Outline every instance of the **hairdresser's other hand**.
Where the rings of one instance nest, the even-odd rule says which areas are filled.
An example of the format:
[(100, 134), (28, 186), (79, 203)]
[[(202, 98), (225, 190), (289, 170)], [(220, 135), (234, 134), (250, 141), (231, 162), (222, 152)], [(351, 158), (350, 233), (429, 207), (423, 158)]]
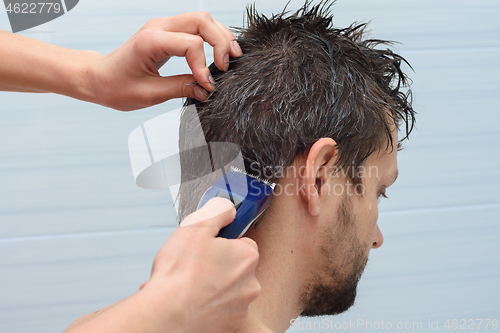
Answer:
[[(174, 98), (185, 97), (191, 97), (201, 100), (205, 100), (208, 92), (213, 91), (213, 80), (207, 67), (204, 50), (204, 40), (214, 47), (214, 62), (220, 70), (227, 70), (229, 63), (229, 56), (234, 57), (241, 56), (242, 52), (230, 30), (214, 19), (206, 12), (201, 11), (182, 14), (176, 16), (151, 20), (145, 25), (124, 44), (120, 47), (106, 56), (97, 58), (90, 67), (90, 73), (94, 81), (95, 95), (99, 104), (125, 111), (143, 108)], [(168, 60), (170, 56), (185, 57), (192, 74), (161, 77), (158, 72), (158, 68)], [(200, 87), (193, 83), (198, 82)]]
[(209, 201), (200, 210), (193, 213), (186, 218), (167, 241), (158, 253), (154, 261), (151, 278), (141, 291), (153, 293), (166, 285), (179, 286), (180, 290), (177, 300), (182, 308), (183, 322), (190, 323), (186, 327), (188, 332), (232, 332), (239, 327), (248, 314), (248, 305), (257, 298), (260, 292), (260, 285), (255, 276), (255, 270), (259, 257), (256, 243), (248, 238), (234, 239), (216, 238), (220, 229), (228, 224), (234, 219), (236, 212), (234, 206), (229, 200), (221, 198), (214, 198)]
[(220, 229), (228, 224), (234, 219), (236, 212), (234, 206), (228, 199), (214, 198), (199, 210), (188, 216), (160, 249), (155, 258), (150, 280), (140, 286), (140, 291), (123, 300), (103, 309), (80, 318), (66, 329), (65, 333), (105, 332), (110, 333), (136, 333), (185, 332), (232, 333), (240, 326), (247, 315), (249, 304), (257, 298), (260, 292), (260, 285), (256, 279), (255, 272), (259, 257), (256, 243), (247, 237), (233, 240), (216, 237)]
[[(151, 20), (119, 48), (104, 57), (94, 51), (74, 50), (43, 42), (24, 36), (0, 30), (0, 91), (31, 92), (47, 92), (59, 94), (125, 111), (148, 107), (173, 98), (188, 97), (205, 100), (208, 92), (213, 90), (210, 80), (203, 47), (205, 41), (214, 47), (214, 62), (220, 70), (227, 70), (229, 63), (229, 56), (236, 57), (242, 54), (233, 34), (228, 29), (205, 12), (193, 12), (170, 17)], [(161, 77), (157, 69), (167, 61), (170, 56), (185, 57), (192, 74)], [(192, 84), (197, 81), (199, 85)]]

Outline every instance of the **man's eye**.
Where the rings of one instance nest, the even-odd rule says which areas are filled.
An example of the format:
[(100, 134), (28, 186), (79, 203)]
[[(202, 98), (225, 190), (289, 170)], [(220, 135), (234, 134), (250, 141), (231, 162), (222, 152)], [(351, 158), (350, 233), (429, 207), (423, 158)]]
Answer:
[(386, 198), (386, 199), (390, 198), (386, 195), (385, 189), (383, 192), (379, 192), (378, 196), (377, 201), (380, 202), (380, 197)]

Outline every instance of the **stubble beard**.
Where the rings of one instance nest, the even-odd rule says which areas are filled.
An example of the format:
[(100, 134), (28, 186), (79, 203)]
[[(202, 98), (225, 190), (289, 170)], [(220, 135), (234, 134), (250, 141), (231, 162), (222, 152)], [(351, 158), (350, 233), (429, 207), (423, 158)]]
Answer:
[(325, 258), (324, 263), (316, 276), (303, 286), (300, 303), (302, 310), (301, 316), (309, 317), (339, 314), (348, 310), (355, 302), (357, 291), (357, 286), (368, 260), (365, 253), (366, 245), (361, 242), (356, 235), (354, 218), (351, 203), (349, 197), (344, 197), (339, 208), (337, 225), (325, 228), (319, 248)]

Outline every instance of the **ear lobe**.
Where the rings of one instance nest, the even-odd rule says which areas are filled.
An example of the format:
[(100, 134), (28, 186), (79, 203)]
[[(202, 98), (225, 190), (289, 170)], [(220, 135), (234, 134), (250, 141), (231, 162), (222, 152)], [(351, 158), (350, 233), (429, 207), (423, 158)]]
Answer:
[(308, 203), (308, 211), (313, 216), (318, 216), (320, 212), (321, 204), (320, 198), (323, 186), (328, 186), (328, 169), (334, 165), (336, 161), (337, 156), (336, 142), (330, 138), (321, 138), (312, 146), (307, 156), (305, 172), (302, 179), (304, 188), (303, 197)]

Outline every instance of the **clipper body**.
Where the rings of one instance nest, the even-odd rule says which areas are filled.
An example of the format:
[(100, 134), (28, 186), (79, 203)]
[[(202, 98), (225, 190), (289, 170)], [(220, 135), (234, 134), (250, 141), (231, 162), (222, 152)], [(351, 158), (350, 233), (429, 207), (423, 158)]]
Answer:
[(228, 225), (220, 230), (218, 237), (233, 239), (242, 237), (259, 216), (269, 207), (272, 199), (275, 184), (257, 178), (247, 174), (236, 168), (230, 168), (230, 171), (226, 172), (214, 182), (214, 183), (203, 195), (196, 209), (200, 209), (209, 199), (216, 197), (222, 197), (231, 200), (234, 204), (237, 211), (235, 219)]

